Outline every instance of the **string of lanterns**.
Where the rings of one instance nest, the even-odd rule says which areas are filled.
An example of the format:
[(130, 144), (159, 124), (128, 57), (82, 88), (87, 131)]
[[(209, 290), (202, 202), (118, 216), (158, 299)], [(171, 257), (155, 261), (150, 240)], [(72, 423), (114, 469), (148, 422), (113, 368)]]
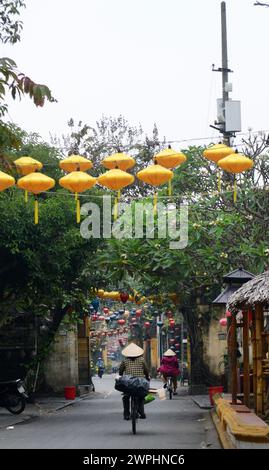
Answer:
[[(134, 182), (135, 177), (126, 171), (135, 165), (135, 159), (125, 153), (119, 151), (101, 160), (102, 166), (108, 170), (96, 178), (86, 173), (94, 166), (89, 159), (78, 155), (73, 155), (59, 162), (59, 167), (68, 174), (59, 179), (60, 186), (75, 194), (76, 206), (76, 221), (80, 224), (80, 202), (79, 195), (92, 187), (97, 183), (113, 191), (117, 191), (114, 203), (114, 219), (117, 219), (118, 207), (122, 189)], [(38, 224), (38, 194), (52, 189), (55, 185), (55, 180), (41, 173), (42, 163), (30, 157), (25, 156), (13, 161), (20, 177), (17, 181), (11, 176), (4, 172), (0, 171), (0, 192), (17, 184), (18, 188), (23, 189), (25, 193), (25, 202), (28, 202), (28, 192), (34, 194), (34, 223)], [(172, 186), (171, 182), (174, 175), (172, 170), (186, 162), (187, 158), (183, 153), (173, 150), (169, 144), (167, 149), (161, 151), (153, 157), (154, 163), (137, 173), (137, 179), (156, 188), (161, 185), (168, 183), (168, 196), (172, 195)], [(220, 168), (227, 172), (234, 174), (234, 203), (237, 199), (236, 184), (236, 174), (253, 168), (253, 160), (225, 145), (220, 143), (210, 147), (202, 153), (205, 158), (217, 164), (219, 168), (218, 177), (218, 189), (221, 190), (220, 177)], [(154, 195), (154, 213), (156, 213), (157, 205), (157, 191)]]

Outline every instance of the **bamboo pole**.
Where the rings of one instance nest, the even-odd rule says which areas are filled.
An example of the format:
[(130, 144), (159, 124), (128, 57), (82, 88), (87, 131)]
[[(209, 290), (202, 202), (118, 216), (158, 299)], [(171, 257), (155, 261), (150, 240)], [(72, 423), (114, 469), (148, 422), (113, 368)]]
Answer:
[(232, 378), (231, 376), (232, 382), (232, 404), (237, 404), (237, 359), (236, 355), (237, 349), (237, 345), (236, 316), (232, 314), (231, 321), (230, 337), (231, 345), (231, 366)]
[(262, 340), (263, 318), (263, 307), (261, 304), (257, 304), (255, 309), (256, 313), (256, 317), (255, 321), (256, 325), (256, 351), (257, 371), (256, 369), (257, 375), (257, 388), (256, 392), (257, 398), (257, 414), (260, 415), (263, 413), (263, 388), (262, 365)]
[(257, 357), (256, 348), (256, 314), (255, 310), (253, 310), (252, 315), (252, 341), (253, 361), (253, 389), (254, 401), (254, 405), (255, 413), (257, 410), (257, 362), (256, 355)]
[(243, 314), (243, 384), (244, 402), (245, 406), (249, 407), (250, 405), (250, 378), (249, 355), (249, 324), (248, 311), (244, 311)]

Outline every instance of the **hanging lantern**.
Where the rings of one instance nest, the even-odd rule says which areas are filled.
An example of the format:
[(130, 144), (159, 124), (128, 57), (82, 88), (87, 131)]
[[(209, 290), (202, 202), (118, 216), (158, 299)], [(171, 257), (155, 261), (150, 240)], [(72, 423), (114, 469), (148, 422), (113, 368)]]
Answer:
[(41, 173), (35, 172), (36, 173), (31, 173), (21, 178), (16, 182), (18, 187), (34, 194), (35, 195), (34, 208), (34, 223), (38, 225), (38, 202), (37, 195), (42, 192), (49, 190), (55, 186), (55, 180)]
[(36, 160), (31, 157), (27, 157), (26, 156), (16, 159), (14, 162), (15, 165), (19, 174), (24, 176), (37, 171), (41, 169), (44, 165), (42, 163)]
[(139, 309), (135, 311), (135, 314), (137, 318), (141, 317), (142, 313), (142, 311), (143, 310)]
[(106, 315), (107, 314), (109, 313), (109, 308), (105, 307), (104, 306), (103, 311)]
[(120, 295), (120, 300), (124, 303), (126, 303), (127, 302), (129, 298), (129, 294), (124, 292), (121, 292)]
[(123, 319), (119, 319), (118, 322), (119, 325), (124, 325), (125, 324), (125, 320)]
[[(167, 169), (160, 165), (157, 164), (151, 165), (137, 173), (137, 178), (150, 185), (156, 187), (168, 182), (168, 181), (172, 179), (173, 175), (172, 171)], [(157, 192), (155, 192), (154, 197), (154, 213), (156, 213), (157, 205)]]
[(171, 319), (170, 321), (169, 319), (169, 323), (170, 327), (173, 327), (175, 325), (175, 321)]
[(93, 316), (92, 314), (91, 320), (93, 321), (97, 321), (98, 317), (95, 313)]
[[(20, 175), (25, 176), (31, 173), (33, 173), (39, 170), (43, 167), (42, 163), (36, 160), (31, 157), (20, 157), (20, 158), (14, 161), (17, 170)], [(28, 192), (29, 191), (25, 190), (25, 202), (29, 201), (28, 200)]]
[(175, 339), (171, 338), (170, 340), (169, 338), (169, 342), (172, 344), (175, 343)]
[(145, 327), (148, 328), (150, 327), (150, 322), (148, 321), (147, 320), (144, 324)]
[(100, 321), (104, 321), (105, 319), (105, 317), (101, 315), (98, 317), (99, 322)]
[(1, 171), (0, 172), (0, 191), (7, 189), (15, 184), (15, 179), (11, 176)]
[[(207, 159), (215, 163), (218, 163), (218, 161), (226, 157), (234, 152), (232, 148), (223, 143), (219, 143), (210, 147), (203, 151), (203, 156)], [(220, 193), (221, 187), (220, 170), (218, 170), (218, 189)]]
[(171, 318), (173, 316), (173, 312), (169, 310), (169, 311), (166, 312), (166, 316), (169, 318)]
[[(154, 160), (156, 160), (158, 164), (168, 169), (172, 169), (177, 167), (182, 164), (187, 160), (186, 156), (183, 153), (173, 150), (169, 144), (168, 148), (162, 151), (155, 155)], [(169, 180), (168, 185), (169, 183), (168, 194), (168, 195), (172, 195), (171, 180)]]
[(160, 328), (162, 328), (163, 324), (163, 322), (161, 321), (157, 321), (157, 326)]
[(130, 314), (131, 313), (127, 310), (126, 310), (123, 315), (124, 318), (127, 319), (129, 318)]
[(72, 155), (67, 158), (63, 160), (59, 163), (60, 168), (69, 173), (77, 171), (86, 171), (92, 168), (93, 166), (92, 162), (86, 158), (78, 155)]
[(235, 175), (234, 178), (234, 201), (235, 203), (237, 199), (236, 180), (236, 175), (237, 173), (241, 173), (252, 168), (254, 163), (251, 159), (242, 154), (235, 152), (224, 158), (218, 161), (218, 165), (224, 170)]
[(135, 165), (135, 161), (132, 157), (127, 154), (121, 152), (117, 152), (107, 157), (101, 162), (104, 167), (108, 169), (115, 169), (117, 168), (121, 170), (125, 171), (131, 168)]
[(111, 190), (118, 191), (117, 197), (115, 197), (114, 208), (114, 219), (117, 219), (118, 204), (120, 197), (120, 190), (124, 187), (128, 186), (134, 182), (134, 176), (126, 172), (119, 169), (111, 169), (98, 177), (98, 183), (106, 187)]
[(227, 326), (227, 318), (225, 317), (223, 318), (222, 318), (219, 320), (219, 324), (224, 327)]
[(229, 311), (226, 311), (225, 316), (227, 318), (231, 317), (232, 315), (233, 314)]
[(78, 197), (78, 193), (83, 192), (93, 187), (96, 183), (96, 178), (93, 177), (81, 171), (74, 171), (59, 179), (59, 184), (66, 189), (76, 194), (75, 195), (76, 201), (76, 205), (77, 223), (80, 223), (80, 202)]
[(180, 348), (180, 343), (175, 343), (175, 348), (178, 349)]
[(97, 294), (101, 299), (104, 295), (104, 292), (106, 292), (102, 289), (98, 289)]

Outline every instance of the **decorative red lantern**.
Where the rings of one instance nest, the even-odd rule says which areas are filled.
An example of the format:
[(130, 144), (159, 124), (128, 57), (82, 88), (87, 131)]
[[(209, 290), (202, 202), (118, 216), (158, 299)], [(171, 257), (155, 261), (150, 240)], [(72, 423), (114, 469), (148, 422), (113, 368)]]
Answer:
[(219, 320), (219, 324), (224, 327), (227, 326), (227, 318), (225, 317), (223, 318), (222, 318)]
[(103, 309), (104, 314), (108, 314), (109, 312), (109, 308), (105, 307)]
[(105, 317), (101, 315), (101, 316), (98, 317), (99, 321), (104, 321), (105, 319)]
[(232, 316), (232, 313), (230, 311), (226, 311), (225, 316), (226, 317), (228, 318)]
[(177, 343), (175, 345), (176, 349), (179, 349), (180, 345), (181, 344)]
[(119, 325), (124, 325), (125, 324), (125, 320), (123, 319), (119, 319), (118, 322)]
[(175, 325), (175, 320), (171, 320), (173, 319), (169, 320), (169, 324), (171, 328), (172, 327)]
[(150, 322), (146, 321), (144, 324), (144, 325), (146, 328), (150, 327)]
[(129, 298), (129, 294), (125, 293), (126, 292), (121, 292), (120, 294), (120, 298), (123, 303), (126, 303), (127, 302)]
[(169, 342), (173, 344), (175, 341), (176, 340), (172, 338), (168, 340), (170, 341)]
[(141, 317), (142, 313), (142, 309), (137, 309), (135, 313), (135, 314), (137, 318)]
[(132, 323), (136, 323), (136, 318), (133, 318), (131, 319)]
[(97, 321), (98, 317), (95, 313), (94, 315), (91, 316), (91, 320), (93, 321)]

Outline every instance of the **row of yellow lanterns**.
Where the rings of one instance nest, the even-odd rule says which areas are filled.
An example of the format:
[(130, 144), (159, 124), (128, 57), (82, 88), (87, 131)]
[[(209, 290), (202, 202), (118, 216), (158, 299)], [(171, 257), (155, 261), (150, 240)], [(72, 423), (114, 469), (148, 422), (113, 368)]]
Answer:
[[(203, 152), (203, 156), (209, 160), (215, 163), (222, 169), (226, 171), (235, 175), (234, 180), (234, 203), (237, 199), (236, 180), (236, 175), (252, 168), (254, 163), (251, 159), (242, 154), (236, 152), (230, 147), (224, 144), (220, 143), (212, 146), (207, 149)], [(220, 171), (219, 169), (218, 176), (218, 188), (220, 193), (221, 186)]]
[[(129, 294), (128, 299), (126, 296), (126, 301), (133, 302), (137, 303), (139, 305), (142, 303), (149, 301), (156, 301), (160, 302), (163, 300), (163, 296), (158, 295), (142, 296), (137, 292), (136, 291), (134, 296)], [(118, 291), (106, 291), (103, 289), (98, 289), (96, 293), (97, 296), (102, 299), (108, 299), (116, 301), (121, 301), (121, 293)], [(170, 293), (166, 295), (168, 296), (167, 297), (174, 302), (179, 302), (179, 297), (177, 293)]]
[[(121, 152), (117, 152), (103, 160), (102, 164), (108, 171), (96, 178), (86, 173), (93, 165), (91, 161), (84, 157), (77, 155), (73, 155), (59, 162), (60, 168), (69, 173), (59, 180), (59, 184), (75, 194), (76, 206), (77, 222), (80, 223), (80, 202), (77, 194), (92, 188), (97, 182), (102, 185), (110, 189), (118, 192), (115, 202), (114, 215), (116, 219), (117, 213), (117, 206), (120, 196), (120, 190), (134, 182), (134, 176), (125, 171), (135, 166), (135, 160), (130, 156)], [(39, 172), (43, 166), (42, 163), (30, 157), (21, 157), (14, 162), (20, 174), (23, 175), (17, 182), (18, 187), (25, 190), (25, 199), (27, 203), (28, 192), (35, 194), (34, 211), (34, 220), (37, 225), (38, 222), (38, 204), (37, 195), (42, 192), (52, 189), (55, 185), (55, 180)], [(155, 187), (168, 182), (169, 186), (168, 194), (171, 195), (171, 180), (173, 176), (172, 169), (177, 167), (186, 161), (186, 157), (183, 153), (175, 151), (170, 147), (158, 153), (154, 158), (154, 164), (138, 172), (137, 177), (143, 182)], [(219, 167), (231, 173), (240, 173), (253, 167), (253, 161), (241, 154), (235, 153), (233, 149), (223, 144), (217, 144), (210, 147), (203, 152), (204, 157), (218, 164)], [(12, 176), (0, 171), (0, 191), (7, 189), (15, 184), (15, 180)], [(156, 211), (157, 197), (157, 193), (154, 194), (154, 211)], [(236, 202), (236, 180), (235, 178), (234, 199)], [(219, 177), (219, 191), (220, 189), (220, 175)]]

